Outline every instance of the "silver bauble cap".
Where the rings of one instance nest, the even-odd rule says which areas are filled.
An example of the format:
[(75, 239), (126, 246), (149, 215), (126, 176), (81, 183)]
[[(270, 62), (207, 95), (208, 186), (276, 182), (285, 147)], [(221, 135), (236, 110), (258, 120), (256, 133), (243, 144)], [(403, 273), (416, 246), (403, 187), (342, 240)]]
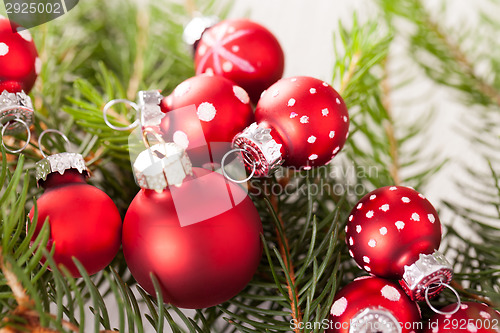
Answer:
[[(11, 93), (5, 90), (0, 95), (0, 124), (3, 124), (12, 119), (19, 119), (25, 122), (29, 128), (33, 121), (33, 114), (34, 112), (31, 100), (29, 96), (23, 92)], [(19, 122), (12, 122), (6, 129), (4, 134), (15, 134), (25, 130), (23, 124)]]
[(142, 127), (152, 127), (159, 126), (163, 117), (165, 117), (165, 113), (161, 112), (160, 103), (163, 97), (158, 90), (150, 90), (148, 91), (139, 91), (138, 96), (139, 107), (141, 111), (141, 123)]
[(213, 26), (219, 22), (219, 18), (215, 16), (196, 16), (185, 26), (182, 38), (185, 43), (189, 46), (195, 51), (197, 44), (201, 38), (205, 30)]
[[(242, 132), (236, 135), (232, 143), (234, 148), (242, 149), (246, 152), (245, 165), (249, 170), (253, 170), (253, 165), (255, 162), (255, 176), (268, 176), (275, 172), (284, 161), (281, 151), (282, 145), (277, 143), (270, 134), (271, 130), (260, 126), (256, 123), (253, 123)], [(248, 160), (249, 156), (252, 160)]]
[(151, 189), (160, 192), (171, 185), (180, 186), (187, 175), (192, 175), (192, 165), (185, 151), (178, 145), (174, 143), (159, 143), (141, 152), (134, 163), (133, 169), (137, 184), (142, 188), (147, 189)]
[(379, 307), (369, 307), (361, 310), (353, 317), (350, 323), (349, 333), (374, 333), (378, 332), (383, 333), (402, 333), (402, 328), (398, 321), (395, 317), (392, 312), (382, 307), (378, 306)]
[(421, 301), (425, 300), (425, 292), (428, 288), (428, 297), (431, 298), (439, 294), (445, 287), (442, 283), (448, 284), (451, 280), (453, 276), (452, 266), (443, 254), (436, 250), (433, 254), (420, 254), (419, 259), (411, 265), (407, 266), (405, 264), (403, 277), (400, 281), (401, 285), (412, 300), (417, 301)]
[(62, 152), (64, 153), (59, 153), (48, 156), (40, 161), (36, 163), (36, 179), (38, 184), (41, 180), (45, 181), (48, 175), (55, 172), (59, 172), (62, 176), (66, 170), (72, 169), (76, 169), (80, 173), (88, 177), (90, 174), (90, 172), (86, 165), (83, 156), (80, 154), (76, 153)]

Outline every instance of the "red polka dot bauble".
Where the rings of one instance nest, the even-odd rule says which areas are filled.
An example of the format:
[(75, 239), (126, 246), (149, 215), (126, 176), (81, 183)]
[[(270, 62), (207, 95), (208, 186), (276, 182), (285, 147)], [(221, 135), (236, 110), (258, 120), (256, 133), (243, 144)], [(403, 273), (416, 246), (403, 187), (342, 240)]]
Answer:
[[(28, 93), (30, 92), (41, 69), (41, 62), (38, 56), (37, 50), (32, 37), (29, 31), (0, 16), (0, 93), (5, 90), (11, 93), (22, 92)], [(13, 28), (16, 30), (14, 33)]]
[(186, 149), (194, 165), (201, 166), (205, 163), (220, 161), (224, 153), (228, 151), (235, 135), (252, 123), (254, 116), (249, 97), (245, 90), (228, 79), (218, 76), (200, 75), (188, 79), (177, 86), (171, 95), (164, 98), (161, 103), (162, 111), (167, 112), (159, 127), (167, 141), (173, 141)]
[[(140, 154), (134, 165), (134, 170), (141, 189), (130, 205), (124, 220), (122, 244), (124, 255), (128, 266), (135, 280), (151, 295), (156, 294), (151, 274), (158, 280), (164, 302), (183, 308), (196, 309), (210, 307), (225, 302), (239, 293), (251, 280), (259, 264), (262, 251), (260, 236), (262, 225), (259, 215), (252, 201), (243, 189), (236, 184), (228, 182), (221, 174), (198, 168), (192, 168), (185, 154), (176, 152), (179, 148), (173, 144), (159, 144)], [(154, 169), (149, 168), (159, 163), (165, 168)]]
[(331, 307), (327, 332), (332, 333), (340, 332), (345, 333), (379, 332), (386, 333), (400, 332), (403, 333), (417, 332), (421, 320), (420, 311), (416, 303), (411, 301), (399, 285), (390, 281), (375, 277), (363, 277), (355, 280), (346, 286), (337, 293)]
[(206, 30), (197, 45), (195, 56), (196, 74), (208, 73), (226, 77), (245, 89), (249, 94), (253, 102), (257, 102), (261, 92), (281, 78), (284, 70), (284, 55), (279, 43), (272, 33), (264, 27), (247, 19), (234, 19), (222, 21)]
[[(451, 314), (435, 314), (426, 325), (424, 328), (424, 333), (454, 333), (458, 332), (467, 333), (496, 333), (500, 332), (500, 313), (492, 308), (483, 303), (467, 302), (463, 302), (455, 313)], [(459, 304), (451, 304), (439, 310), (445, 313), (452, 312)]]
[[(412, 299), (423, 300), (425, 289), (439, 281), (447, 283), (451, 280), (451, 267), (442, 254), (437, 251), (441, 241), (441, 225), (436, 211), (430, 202), (422, 195), (413, 189), (399, 186), (386, 186), (378, 189), (364, 196), (355, 206), (350, 214), (346, 228), (346, 241), (351, 255), (360, 267), (370, 273), (380, 277), (395, 279), (402, 279), (401, 284), (407, 291)], [(438, 293), (445, 286), (441, 285), (428, 291), (430, 297)]]
[[(273, 172), (280, 165), (308, 170), (315, 166), (326, 165), (342, 148), (348, 135), (349, 119), (347, 109), (341, 96), (327, 83), (311, 77), (293, 77), (280, 80), (267, 89), (263, 94), (256, 107), (255, 118), (256, 122), (235, 137), (233, 141), (233, 146), (245, 150), (255, 164), (257, 176), (266, 176)], [(249, 170), (254, 167), (249, 165)]]
[[(73, 261), (74, 256), (85, 268), (89, 275), (94, 274), (106, 267), (112, 260), (118, 252), (121, 242), (121, 218), (117, 208), (111, 198), (101, 190), (86, 183), (85, 178), (88, 174), (83, 158), (80, 154), (66, 153), (61, 153), (49, 156), (37, 164), (37, 176), (39, 183), (46, 190), (37, 200), (37, 222), (35, 232), (32, 239), (34, 241), (41, 230), (44, 223), (48, 223), (50, 232), (47, 248), (50, 252), (52, 245), (56, 246), (53, 258), (56, 264), (65, 266), (73, 277), (81, 277), (80, 273)], [(34, 206), (29, 213), (29, 218), (33, 221), (35, 210)]]

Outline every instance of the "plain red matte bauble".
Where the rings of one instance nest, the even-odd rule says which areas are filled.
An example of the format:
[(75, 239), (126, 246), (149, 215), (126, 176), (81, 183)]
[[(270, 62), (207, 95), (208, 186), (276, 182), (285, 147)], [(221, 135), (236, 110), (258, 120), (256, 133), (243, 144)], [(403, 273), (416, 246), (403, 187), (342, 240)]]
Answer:
[(23, 91), (27, 94), (31, 90), (38, 75), (41, 69), (41, 63), (34, 43), (30, 32), (14, 24), (14, 27), (17, 28), (17, 33), (12, 32), (11, 22), (7, 19), (0, 16), (0, 93), (5, 90), (9, 92), (14, 93)]
[[(121, 235), (121, 219), (118, 210), (110, 197), (98, 188), (85, 183), (84, 176), (75, 170), (66, 170), (63, 175), (56, 173), (49, 174), (43, 185), (46, 191), (37, 200), (38, 218), (33, 241), (40, 231), (44, 222), (48, 217), (50, 226), (50, 232), (48, 250), (55, 244), (55, 252), (53, 256), (56, 263), (64, 265), (75, 278), (81, 276), (76, 266), (72, 261), (72, 257), (77, 258), (87, 270), (88, 274), (94, 274), (106, 267), (114, 258), (120, 247)], [(34, 211), (34, 206), (29, 213), (29, 218), (33, 221)]]
[(257, 102), (262, 91), (281, 78), (284, 70), (284, 55), (279, 43), (272, 33), (264, 27), (247, 19), (233, 19), (223, 21), (206, 30), (203, 34), (197, 46), (195, 54), (195, 65), (197, 74), (214, 74), (226, 77), (245, 89), (249, 94), (253, 102)]
[[(224, 154), (229, 150), (233, 137), (253, 121), (253, 111), (250, 105), (250, 100), (245, 90), (223, 77), (217, 76), (201, 75), (187, 79), (176, 87), (172, 94), (163, 99), (161, 103), (162, 111), (167, 112), (159, 127), (167, 141), (173, 141), (181, 146), (187, 151), (192, 162), (196, 167), (208, 162), (219, 162)], [(193, 109), (185, 108), (192, 105), (196, 108), (196, 116), (185, 114)]]
[(330, 333), (339, 332), (346, 333), (369, 332), (397, 332), (398, 330), (388, 328), (384, 323), (389, 323), (393, 325), (400, 325), (402, 333), (408, 333), (416, 330), (421, 319), (420, 311), (416, 303), (411, 301), (399, 285), (390, 281), (375, 277), (363, 277), (355, 280), (346, 286), (337, 293), (330, 311), (330, 318), (329, 329), (325, 331)]
[(381, 277), (399, 279), (403, 276), (405, 265), (411, 265), (419, 259), (420, 254), (431, 254), (438, 249), (441, 241), (441, 225), (436, 211), (430, 202), (418, 192), (410, 188), (398, 186), (387, 186), (375, 190), (364, 196), (352, 210), (346, 230), (346, 241), (351, 254), (360, 267), (373, 274)]
[(278, 144), (282, 144), (281, 153), (285, 161), (284, 165), (299, 168), (303, 167), (307, 168), (327, 164), (342, 148), (348, 135), (349, 123), (348, 111), (342, 98), (331, 86), (320, 80), (310, 77), (293, 77), (280, 80), (267, 89), (257, 104), (255, 115), (256, 122), (262, 127), (271, 129), (271, 135)]
[[(463, 302), (458, 310), (458, 311), (453, 314), (443, 315), (445, 314), (435, 314), (425, 326), (424, 333), (454, 333), (458, 332), (469, 333), (496, 333), (500, 332), (500, 313), (485, 304), (472, 302)], [(457, 304), (455, 303), (447, 306), (439, 311), (448, 312), (456, 308)]]
[[(237, 294), (248, 284), (258, 267), (262, 251), (260, 237), (262, 227), (259, 215), (253, 203), (240, 186), (233, 183), (228, 183), (222, 175), (199, 168), (193, 168), (194, 176), (190, 176), (178, 187), (172, 186), (159, 193), (153, 190), (141, 189), (130, 205), (124, 220), (122, 241), (125, 258), (129, 268), (136, 281), (151, 295), (155, 295), (155, 290), (149, 274), (154, 273), (159, 282), (164, 301), (182, 308), (202, 308), (214, 306), (228, 300)], [(184, 221), (191, 221), (186, 226)]]

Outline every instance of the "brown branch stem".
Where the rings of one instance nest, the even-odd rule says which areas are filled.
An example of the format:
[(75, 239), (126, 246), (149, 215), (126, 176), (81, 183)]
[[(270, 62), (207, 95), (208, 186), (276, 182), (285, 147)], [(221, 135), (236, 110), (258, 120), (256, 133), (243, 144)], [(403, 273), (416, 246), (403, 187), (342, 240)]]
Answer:
[(339, 90), (339, 94), (342, 95), (345, 91), (356, 70), (356, 68), (361, 57), (361, 52), (359, 51), (355, 53), (354, 54), (351, 60), (348, 68), (346, 73), (345, 74), (342, 78)]
[(132, 75), (129, 81), (127, 92), (127, 98), (130, 100), (135, 100), (135, 96), (139, 90), (139, 86), (143, 76), (144, 68), (144, 56), (148, 38), (149, 32), (149, 16), (147, 12), (143, 9), (139, 8), (137, 12), (136, 23), (137, 23), (138, 31), (136, 41), (136, 55), (133, 68), (134, 68)]
[[(302, 322), (302, 312), (298, 304), (298, 290), (296, 284), (295, 268), (292, 262), (287, 258), (290, 258), (289, 242), (285, 233), (282, 240), (279, 234), (279, 229), (276, 227), (277, 240), (280, 254), (285, 264), (285, 266), (289, 274), (291, 282), (287, 280), (287, 287), (288, 293), (291, 303), (292, 319), (297, 323)], [(283, 220), (279, 211), (278, 203), (278, 199), (275, 195), (271, 195), (270, 200), (273, 208), (277, 215), (280, 224), (282, 229), (285, 230), (285, 224)], [(281, 186), (286, 186), (290, 180), (286, 177), (280, 181)], [(297, 333), (300, 333), (300, 329), (298, 327), (293, 330)]]

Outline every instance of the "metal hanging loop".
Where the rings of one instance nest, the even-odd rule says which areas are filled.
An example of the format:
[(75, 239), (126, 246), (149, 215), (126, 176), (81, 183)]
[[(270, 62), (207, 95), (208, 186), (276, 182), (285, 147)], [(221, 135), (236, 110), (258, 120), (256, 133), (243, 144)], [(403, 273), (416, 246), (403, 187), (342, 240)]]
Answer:
[[(26, 122), (19, 118), (14, 118), (6, 123), (5, 125), (0, 124), (2, 128), (1, 133), (1, 137), (2, 145), (5, 149), (8, 152), (14, 154), (21, 152), (28, 146), (31, 138), (31, 133), (29, 129), (29, 125)], [(22, 124), (26, 129), (27, 134), (27, 138), (25, 144), (20, 148), (16, 150), (12, 150), (5, 145), (3, 138), (5, 134), (5, 132), (11, 122), (17, 122)]]
[[(237, 183), (244, 183), (251, 179), (254, 175), (256, 171), (256, 162), (250, 157), (246, 151), (246, 150), (240, 148), (236, 148), (229, 151), (225, 154), (224, 155), (221, 161), (221, 169), (223, 174), (225, 178), (232, 182)], [(231, 154), (236, 152), (242, 152), (242, 153), (247, 155), (248, 160), (252, 160), (252, 170), (249, 176), (241, 180), (237, 180), (233, 178), (226, 172), (225, 167), (225, 161), (227, 157)]]
[(47, 158), (47, 155), (43, 152), (42, 147), (42, 140), (43, 136), (47, 133), (56, 133), (62, 136), (65, 141), (69, 144), (70, 143), (69, 140), (65, 134), (58, 130), (54, 129), (47, 129), (43, 131), (42, 131), (38, 139), (38, 144), (39, 150), (44, 158)]
[[(103, 111), (103, 115), (104, 121), (107, 125), (109, 127), (115, 130), (120, 131), (125, 131), (133, 129), (140, 125), (140, 115), (139, 117), (140, 110), (139, 106), (135, 103), (126, 99), (115, 99), (110, 101), (104, 106)], [(119, 103), (122, 103), (131, 106), (136, 112), (136, 120), (131, 124), (127, 126), (123, 127), (116, 126), (111, 123), (108, 119), (108, 113), (110, 108)]]
[(437, 282), (438, 285), (441, 285), (451, 290), (455, 295), (457, 299), (457, 304), (455, 308), (453, 310), (449, 311), (442, 311), (435, 308), (430, 302), (428, 294), (429, 292), (429, 288), (425, 288), (425, 300), (428, 306), (435, 312), (439, 314), (446, 315), (451, 315), (457, 312), (460, 308), (461, 304), (461, 300), (459, 295), (457, 291), (452, 287), (448, 284), (442, 281)]

